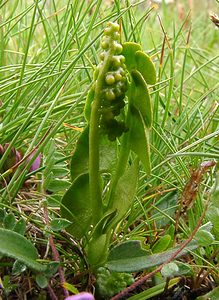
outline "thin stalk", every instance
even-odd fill
[[[60,263],[60,258],[59,253],[57,249],[52,235],[49,235],[49,238],[48,238],[51,249],[53,255],[53,259],[58,262]],[[60,265],[58,269],[60,280],[60,282],[63,287],[63,292],[65,297],[68,297],[69,295],[69,294],[68,290],[64,288],[65,278],[63,269]],[[50,222],[49,217],[48,208],[45,204],[44,209],[44,214],[45,222],[48,227],[50,226]]]
[[[57,92],[57,88],[61,88],[61,87],[70,75],[71,71],[80,57],[91,45],[95,41],[92,41],[89,45],[84,48],[75,58],[71,63],[63,72],[53,83],[50,87],[45,93],[42,98],[38,101],[37,105],[33,108],[29,115],[25,120],[11,141],[8,148],[7,149],[4,154],[1,158],[0,163],[0,168],[1,168],[9,153],[13,145],[23,131],[25,129],[32,117],[48,96],[51,92],[51,99]]]
[[[163,118],[162,123],[162,127],[164,127],[169,113],[170,103],[173,91],[174,79],[174,62],[173,51],[174,50],[170,49],[170,75],[169,88],[168,93],[167,100],[166,104]]]
[[[2,194],[2,201],[4,198],[4,202],[10,201],[8,199],[9,197],[11,201],[13,201],[19,189],[23,183],[27,170],[30,166],[26,165],[25,169],[23,171],[21,175],[17,173],[19,169],[17,169],[17,170],[13,177]],[[89,90],[90,86],[89,86],[78,99],[63,115],[57,122],[45,138],[42,143],[37,146],[38,151],[34,154],[37,156],[40,152],[42,152],[44,147],[46,146],[49,141],[57,132],[61,125],[73,111],[78,103],[80,103]]]
[[[160,59],[158,75],[158,79],[157,81],[158,83],[155,90],[155,96],[153,114],[153,119],[154,127],[156,127],[157,129],[159,122],[159,115],[158,117],[159,110],[159,106],[160,96],[159,92],[161,79],[162,75],[163,64],[165,48],[165,42],[166,40],[164,36],[161,52]],[[152,138],[153,144],[155,144],[157,140],[158,142],[158,137],[156,136],[154,131],[152,131]]]
[[[187,59],[187,55],[189,48],[190,47],[189,42],[191,31],[191,26],[190,28],[187,39],[186,44],[186,45],[183,61],[181,77],[180,87],[180,91],[179,106],[179,115],[181,115],[182,111],[183,104],[182,99],[183,101],[183,94],[184,78],[186,65]]]
[[[4,50],[5,46],[4,39],[4,28],[2,28],[4,27],[0,28],[0,38],[1,42],[0,47],[0,66],[4,66]],[[2,22],[2,17],[0,14],[0,25]],[[3,78],[3,73],[2,76]]]
[[[95,93],[93,102],[92,106],[90,123],[89,136],[89,177],[90,195],[92,203],[92,211],[93,221],[95,225],[99,221],[102,214],[102,205],[101,190],[99,168],[99,137],[100,111],[101,106],[102,88],[104,83],[105,73],[107,72],[111,60],[112,50],[108,50],[110,51],[107,53],[98,77],[95,87]]]
[[[100,7],[102,3],[102,0],[98,0],[100,1],[97,1],[97,3],[94,13],[93,11],[93,15],[89,23],[89,25],[86,32],[83,40],[81,44],[80,49],[83,49],[86,44],[87,41],[92,30],[93,28],[94,30],[94,25],[97,19],[98,14],[100,10]]]
[[[19,100],[20,90],[21,92],[20,86],[22,82],[24,77],[25,69],[27,61],[28,53],[30,46],[33,34],[35,29],[34,26],[34,22],[35,20],[38,3],[38,1],[36,1],[31,21],[31,25],[27,41],[27,44],[24,55],[22,66],[20,74],[20,77],[18,85],[19,89],[17,91],[14,102],[13,110],[12,110],[10,115],[8,115],[8,121],[10,120],[14,111],[19,105],[20,104],[22,99],[20,98]]]

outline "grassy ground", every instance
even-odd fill
[[[70,184],[69,161],[79,134],[85,126],[83,111],[85,100],[92,78],[94,67],[98,64],[100,48],[99,42],[102,31],[108,21],[122,20],[122,41],[134,41],[140,43],[145,51],[151,56],[157,70],[157,83],[149,88],[153,103],[153,113],[154,121],[151,133],[151,151],[152,173],[149,178],[141,168],[136,200],[126,219],[118,225],[113,244],[130,239],[140,239],[148,250],[166,234],[174,230],[177,208],[183,193],[190,193],[191,203],[187,203],[186,213],[179,217],[179,234],[173,238],[178,241],[188,238],[200,219],[206,202],[211,199],[211,192],[215,183],[217,166],[200,170],[200,164],[204,161],[213,161],[218,159],[218,140],[219,56],[218,51],[219,31],[210,20],[207,2],[198,6],[193,2],[193,11],[189,13],[189,1],[182,1],[169,5],[150,6],[148,1],[102,1],[16,1],[0,1],[0,34],[1,38],[0,53],[0,143],[10,145],[1,157],[0,164],[1,174],[8,169],[5,162],[9,162],[11,147],[15,147],[24,157],[33,152],[32,163],[39,153],[43,154],[40,170],[32,174],[28,171],[31,165],[25,161],[9,176],[2,179],[0,192],[1,226],[10,229],[12,218],[25,220],[25,236],[37,246],[41,259],[53,260],[55,251],[51,252],[51,235],[65,274],[65,281],[79,289],[93,291],[93,277],[89,275],[80,242],[74,240],[64,231],[56,231],[50,228],[50,221],[60,216],[59,207],[60,200]],[[36,275],[28,269],[15,268],[14,261],[4,256],[0,261],[1,295],[3,299],[39,299],[54,298],[62,299],[64,295],[60,285],[60,278],[58,274],[54,275],[47,288],[41,283],[36,284]],[[213,214],[212,209],[208,209],[203,222],[212,221],[214,238],[212,244],[195,251],[184,260],[190,265],[191,273],[185,280],[191,294],[182,289],[188,300],[217,286],[219,281],[218,262],[219,225],[217,219],[218,215]],[[149,287],[162,283],[162,279],[158,275],[146,285],[139,288],[138,293]],[[216,1],[209,1],[211,11],[218,13],[219,7]],[[196,198],[191,195],[195,189],[194,184],[200,188]],[[136,279],[144,275],[135,273]],[[194,294],[199,288],[201,293]],[[9,216],[5,222],[5,215]]]

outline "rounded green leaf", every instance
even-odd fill
[[[58,261],[52,261],[48,263],[47,266],[47,267],[44,273],[43,273],[47,278],[51,278],[57,271],[60,264],[60,262]]]
[[[78,176],[79,176],[83,174],[88,173],[89,165],[89,127],[86,127],[82,133],[81,134],[77,142],[76,148],[71,160],[71,178],[73,182]],[[114,168],[116,164],[117,154],[117,147],[116,143],[109,141],[107,137],[101,135],[100,140],[99,150],[100,158],[100,172],[107,172],[111,173],[112,169]]]
[[[71,178],[73,182],[78,176],[88,172],[89,151],[89,127],[86,127],[81,134],[77,142],[76,148],[73,154],[71,161]]]
[[[176,263],[172,262],[169,263],[163,266],[162,270],[161,268],[161,273],[164,278],[171,278],[175,276],[177,274],[178,274],[179,269]]]
[[[54,218],[53,220],[52,218],[51,224],[50,222],[51,228],[54,231],[60,231],[69,226],[71,223],[70,221],[62,218]]]
[[[219,173],[216,174],[216,179],[215,186],[212,193],[212,202],[215,207],[219,208]]]
[[[61,206],[61,217],[65,218],[71,222],[71,225],[65,229],[70,232],[74,237],[78,238],[82,238],[87,232],[91,222],[92,214],[92,208],[89,193],[89,174],[83,174],[75,179],[75,180],[69,189],[65,194],[62,199]]]
[[[196,233],[195,238],[201,247],[202,246],[209,246],[215,239],[213,235],[209,232],[204,230],[200,230]]]
[[[150,57],[142,51],[142,49],[140,45],[136,43],[132,42],[127,42],[123,44],[123,50],[122,55],[124,55],[125,59],[125,63],[127,68],[130,73],[134,70],[138,70],[140,72],[147,84],[155,84],[156,82],[156,71],[153,63]]]
[[[171,241],[171,237],[170,235],[166,235],[162,237],[153,245],[152,250],[153,253],[158,253],[166,250],[168,247]]]
[[[179,269],[177,274],[175,275],[177,276],[181,276],[183,275],[190,276],[194,275],[193,266],[188,263],[185,263],[180,261],[176,261],[176,263],[178,267],[178,269]]]
[[[23,236],[13,231],[6,229],[0,228],[0,253],[4,256],[10,257],[15,259],[23,263],[30,268],[41,272],[45,271],[46,267],[47,266],[43,265],[36,261],[38,257],[38,253],[37,250],[32,243]]]
[[[145,125],[144,119],[143,118],[141,114],[135,107],[131,107],[130,112],[130,123],[128,124],[130,129],[129,131],[129,135],[130,149],[137,154],[139,158],[144,166],[147,173],[148,174],[150,174],[151,170],[150,153],[149,134],[149,130]]]
[[[111,208],[117,212],[117,213],[113,221],[113,225],[114,224],[118,222],[125,216],[132,205],[134,198],[136,194],[137,183],[138,181],[138,164],[139,166],[138,160],[135,160],[131,166],[126,169],[124,173],[119,179],[112,197],[111,201],[113,204]]]
[[[215,205],[211,205],[208,209],[207,212],[207,216],[209,220],[210,220],[213,225],[213,229],[215,236],[216,234],[217,240],[219,237],[219,208],[214,206]]]
[[[26,271],[27,268],[26,265],[17,260],[16,260],[13,265],[12,270],[12,274],[14,275],[19,274],[25,271]]]
[[[176,253],[180,247],[179,246],[172,248],[167,251],[156,254],[150,255],[149,256],[148,252],[141,247],[141,243],[138,241],[129,240],[113,248],[110,252],[108,257],[107,266],[111,271],[122,272],[134,272],[150,268],[164,263],[170,259],[174,253]],[[176,258],[180,257],[195,249],[200,245],[193,239],[184,249],[177,254]]]
[[[134,68],[135,70],[136,66],[135,53],[140,50],[141,50],[141,46],[139,44],[132,42],[127,42],[122,45],[123,46],[123,50],[122,54],[125,58],[125,63],[128,70],[130,73]]]
[[[22,235],[24,235],[26,228],[26,224],[25,220],[21,217],[17,222],[15,225],[14,229],[13,227],[13,231],[14,231]]]
[[[9,229],[13,230],[15,226],[16,222],[16,220],[14,214],[10,213],[6,215],[4,219],[4,227],[7,229]]]
[[[151,84],[151,85],[156,83],[156,71],[153,63],[151,59],[148,55],[141,51],[137,51],[135,54],[136,66],[137,70],[141,73],[145,80],[147,84]]]
[[[152,126],[152,114],[151,99],[149,94],[148,91],[146,83],[140,72],[136,70],[135,70],[131,72],[131,73],[133,80],[133,82],[131,86],[131,90],[130,103],[135,106],[135,108],[139,110],[142,116],[146,126],[149,128]]]
[[[47,190],[54,193],[59,192],[63,192],[65,191],[70,187],[71,183],[65,179],[52,178],[50,182],[47,187]]]
[[[107,238],[107,234],[103,234],[98,237],[93,238],[90,242],[89,240],[88,249],[87,257],[89,262],[91,266],[103,265],[103,264],[106,260],[108,252],[108,245]]]
[[[43,289],[43,288],[47,287],[48,283],[48,279],[46,278],[47,277],[41,274],[37,274],[36,277],[36,281],[39,287]]]

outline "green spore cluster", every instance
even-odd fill
[[[125,62],[125,58],[122,54],[123,48],[120,42],[119,25],[115,23],[110,22],[104,31],[104,35],[101,42],[101,47],[103,51],[101,52],[100,57],[102,61],[97,68],[96,77],[98,77],[99,71],[102,67],[105,60],[109,60],[108,68],[106,73],[104,75],[104,80],[102,89],[101,100],[101,116],[100,125],[104,132],[108,137],[112,141],[119,137],[129,129],[126,126],[124,121],[116,119],[120,114],[125,105],[125,101],[124,100],[127,89],[126,69]]]

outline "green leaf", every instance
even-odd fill
[[[51,139],[46,145],[44,149],[43,158],[43,163],[45,167],[45,168],[43,171],[43,175],[45,178],[43,185],[44,183],[44,189],[47,189],[47,185],[49,182],[51,180],[47,178],[50,177],[51,177],[51,173],[54,167],[55,161],[55,155],[56,148],[54,139]]]
[[[141,44],[139,44],[132,42],[126,42],[121,46],[123,46],[123,50],[122,54],[125,58],[125,63],[128,70],[131,74],[131,70],[136,69],[136,64],[135,53],[140,50],[142,49],[140,45]]]
[[[89,127],[86,127],[80,136],[77,143],[76,148],[71,160],[71,178],[73,182],[78,176],[79,176],[83,174],[88,173],[89,163]],[[100,159],[100,172],[109,172],[114,168],[116,164],[117,152],[117,147],[116,143],[109,141],[107,137],[105,136],[101,136],[100,139],[99,149]]]
[[[69,171],[65,166],[61,166],[58,164],[53,168],[52,172],[55,177],[61,177],[68,176],[66,175],[70,172]]]
[[[109,141],[107,136],[105,135],[104,135],[100,137],[99,151],[100,159],[100,171],[101,173],[106,172],[112,173],[116,166],[117,162],[117,143],[112,141]]]
[[[142,51],[142,49],[140,45],[136,43],[132,42],[127,42],[123,44],[123,50],[122,55],[124,55],[127,68],[130,73],[134,70],[138,70],[140,72],[147,84],[155,84],[156,82],[156,71],[153,63],[150,57]]]
[[[69,181],[62,179],[55,179],[53,177],[47,186],[47,190],[54,193],[62,191],[64,191],[69,188],[71,184],[70,183]]]
[[[93,234],[93,236],[100,236],[102,234],[106,233],[106,232],[109,228],[112,223],[113,218],[116,216],[117,212],[116,210],[110,210],[112,211],[107,211],[105,214],[97,224],[95,227]]]
[[[88,173],[89,155],[89,127],[86,127],[82,133],[81,134],[77,142],[76,148],[72,157],[71,162],[71,167],[70,165],[71,173],[71,178],[73,182],[78,176],[83,174]]]
[[[27,267],[26,266],[26,265],[17,260],[16,260],[13,265],[12,270],[12,274],[14,275],[19,274],[25,271]]]
[[[163,266],[162,270],[161,268],[161,273],[164,278],[172,278],[178,274],[179,269],[176,263],[175,262],[171,262]]]
[[[166,282],[160,284],[153,286],[154,287],[148,289],[133,296],[129,297],[129,300],[145,300],[150,299],[164,292],[165,286],[166,286]],[[174,278],[169,281],[168,286],[169,289],[178,283],[180,279],[178,278]]]
[[[207,216],[209,220],[210,220],[213,225],[213,229],[215,234],[218,239],[219,237],[219,208],[214,206],[215,205],[211,205],[208,209],[207,212]]]
[[[152,209],[152,214],[156,223],[156,227],[159,228],[163,228],[167,226],[169,224],[171,224],[171,218],[174,218],[175,216],[177,204],[179,197],[179,196],[177,191],[171,191],[171,192],[164,194],[166,195],[161,195],[159,202],[156,204],[156,208]],[[171,229],[170,227],[169,232],[170,233],[166,232],[172,236],[172,240],[174,239],[175,227],[172,223]]]
[[[178,274],[177,272],[176,276],[182,276],[184,275],[189,276],[193,276],[194,274],[192,265],[178,261],[175,261],[176,265],[177,263],[178,269]]]
[[[55,207],[59,207],[62,199],[62,195],[60,194],[51,194],[53,195],[48,195],[47,198],[47,202],[48,206]]]
[[[158,253],[166,250],[168,247],[171,241],[171,237],[170,235],[166,235],[164,236],[163,236],[153,245],[152,250],[153,253]]]
[[[214,193],[212,198],[212,202],[215,206],[215,207],[219,208],[219,187]]]
[[[36,277],[36,283],[37,283],[39,287],[43,289],[43,288],[47,287],[48,283],[48,281],[47,277],[41,274],[37,274]]]
[[[6,215],[4,219],[4,226],[6,229],[10,229],[13,230],[15,226],[16,222],[16,220],[14,214],[10,213]]]
[[[4,277],[3,275],[2,282],[0,279],[0,284],[4,291],[4,295],[6,295],[6,296],[10,294],[11,292],[12,291],[16,289],[16,287],[17,289],[19,285],[17,284],[13,284],[11,281],[11,276],[7,275],[5,275]]]
[[[56,261],[52,261],[48,263],[47,266],[46,270],[42,273],[48,278],[51,278],[57,271],[60,264],[60,262]]]
[[[142,75],[147,84],[151,84],[152,85],[156,83],[156,71],[153,63],[151,59],[148,55],[141,51],[137,51],[135,54],[135,57],[137,69]]]
[[[137,185],[138,175],[138,160],[135,160],[131,166],[126,169],[124,173],[120,178],[112,195],[112,200],[111,198],[110,203],[114,203],[113,204],[111,208],[117,212],[117,214],[114,219],[113,223],[120,221],[125,215],[131,207],[135,197]]]
[[[86,234],[90,225],[92,217],[92,212],[90,199],[89,192],[89,174],[84,174],[78,177],[74,181],[69,189],[65,194],[62,199],[61,206],[61,216],[66,219],[73,223],[65,229],[75,237],[80,239]]]
[[[68,220],[61,218],[56,218],[52,219],[52,220],[50,224],[52,230],[55,231],[60,231],[64,229],[72,223]]]
[[[129,137],[130,149],[137,154],[139,158],[144,166],[146,171],[149,175],[151,171],[150,153],[149,136],[149,130],[145,125],[143,118],[141,114],[134,106],[130,107],[130,112],[129,125],[128,123],[129,129]]]
[[[132,104],[141,114],[145,123],[146,127],[151,128],[152,124],[152,111],[150,95],[149,95],[146,83],[140,72],[136,70],[135,70],[131,72],[131,74],[133,81],[130,88],[131,88],[130,104]]]
[[[22,218],[20,218],[15,225],[14,229],[13,227],[13,231],[14,231],[22,235],[24,235],[26,228],[26,223],[24,219]]]
[[[169,246],[172,246],[174,239],[175,232],[175,228],[174,224],[171,224],[166,230],[166,235],[168,235],[172,238],[171,239]]]
[[[146,250],[142,249],[141,245],[139,241],[127,241],[113,248],[110,253],[108,257],[107,266],[110,270],[118,272],[136,272],[156,266],[166,262],[179,248],[181,246],[178,246],[167,251],[158,254],[148,255],[148,252]],[[186,254],[190,251],[195,249],[199,246],[196,241],[192,241],[178,254],[176,258],[180,257]]]
[[[32,269],[39,271],[45,271],[46,267],[47,266],[43,265],[36,261],[38,257],[38,253],[36,248],[34,247],[32,243],[23,236],[13,231],[6,229],[4,229],[0,228],[0,253],[5,256],[14,258],[14,259],[18,260],[26,265]]]
[[[108,238],[107,234],[102,234],[101,236],[95,237],[89,241],[88,247],[87,256],[88,261],[91,266],[100,266],[104,264],[106,260],[108,252]]]
[[[219,208],[219,173],[217,173],[216,176],[216,180],[214,188],[212,194],[212,199],[211,199],[214,206],[218,208]]]
[[[62,285],[64,289],[68,290],[69,291],[74,294],[79,294],[79,292],[77,288],[71,284],[70,284],[66,282],[65,281]]]
[[[204,230],[200,230],[196,233],[195,238],[200,245],[203,246],[207,246],[211,245],[214,240],[215,240],[214,235],[209,232]]]
[[[199,231],[206,231],[211,232],[211,231],[213,227],[212,221],[211,223],[210,221],[206,223],[201,226],[200,225]]]

